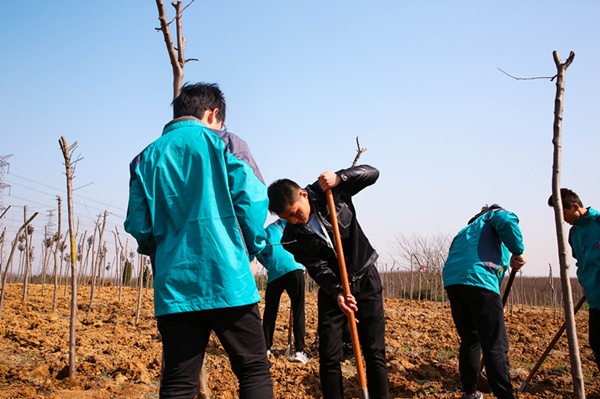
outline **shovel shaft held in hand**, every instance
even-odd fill
[[[527,386],[537,372],[543,362],[547,356],[553,348],[562,335],[566,329],[566,322],[564,322],[557,332],[552,340],[542,355],[525,380],[522,384],[518,391],[519,392],[524,392]],[[574,314],[576,314],[586,300],[585,294],[579,301],[574,308]]]
[[[351,294],[342,243],[337,220],[337,216],[332,191],[333,190],[329,189],[325,192],[328,204],[337,255],[344,295],[346,296]],[[368,399],[366,376],[363,363],[355,317],[354,313],[350,312],[348,315],[350,331],[358,376],[359,385],[363,392],[364,398]]]

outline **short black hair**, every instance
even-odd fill
[[[206,110],[212,110],[216,108],[220,111],[216,115],[217,120],[224,123],[226,115],[226,108],[225,99],[223,94],[216,83],[209,84],[207,83],[201,83],[191,84],[187,83],[182,86],[180,94],[172,102],[174,118],[185,116],[191,116],[202,119]]]
[[[571,190],[566,188],[562,188],[561,193],[562,203],[563,209],[570,209],[573,204],[577,204],[581,207],[583,207],[582,202],[579,197],[575,192]],[[553,201],[553,195],[551,195],[548,200],[548,204],[551,208],[554,206]]]
[[[479,217],[490,211],[499,209],[503,209],[500,205],[496,204],[488,205],[487,204],[482,207],[480,212],[474,216],[469,220],[468,224],[470,224],[474,221]]]
[[[269,207],[269,211],[273,214],[279,215],[281,213],[287,208],[296,202],[302,189],[297,183],[289,179],[279,179],[271,184],[268,188]]]

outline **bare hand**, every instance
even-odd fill
[[[357,304],[356,300],[354,296],[350,294],[345,296],[340,292],[337,297],[337,301],[340,308],[348,317],[350,314],[358,311]],[[358,323],[358,320],[355,321]]]
[[[526,260],[523,255],[512,255],[510,261],[510,266],[513,270],[518,271],[525,265],[526,261]]]
[[[329,189],[331,189],[336,186],[341,182],[341,180],[340,176],[335,173],[330,171],[326,171],[319,176],[318,179],[321,189],[325,192]]]

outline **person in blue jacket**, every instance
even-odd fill
[[[600,212],[590,207],[585,207],[577,194],[571,190],[563,188],[561,192],[564,221],[572,226],[569,233],[569,243],[571,247],[573,256],[577,261],[577,277],[584,290],[589,307],[589,344],[594,353],[597,365],[600,370]],[[548,205],[553,207],[553,196],[549,196]]]
[[[281,244],[281,239],[286,224],[285,220],[279,219],[265,228],[267,239],[267,245],[263,251],[259,253],[257,257],[260,262],[267,270],[267,284],[265,292],[265,305],[263,319],[263,331],[265,336],[267,353],[269,353],[273,342],[273,337],[281,295],[285,289],[290,298],[292,315],[292,321],[294,337],[295,361],[306,364],[308,360],[304,353],[305,343],[305,290],[304,269]]]
[[[270,364],[264,351],[265,343],[257,304],[260,298],[249,263],[265,246],[264,224],[268,206],[266,186],[246,143],[224,129],[225,100],[217,84],[185,84],[173,102],[174,120],[165,126],[162,135],[135,157],[130,166],[129,199],[125,230],[136,238],[139,253],[150,256],[154,275],[154,294],[155,314],[163,345],[163,369],[161,377],[160,398],[192,398],[199,394],[199,374],[211,331],[215,332],[229,356],[232,368],[239,381],[239,391],[242,398],[273,398]]]
[[[501,399],[514,398],[514,391],[510,379],[508,352],[509,346],[499,288],[508,266],[519,271],[526,261],[523,255],[524,246],[516,215],[495,204],[483,207],[453,239],[443,271],[444,286],[447,292],[451,307],[453,319],[461,340],[459,355],[459,370],[464,392],[462,398],[482,398],[482,394],[476,390],[477,383],[480,373],[480,359],[482,351],[489,383],[495,396]]]

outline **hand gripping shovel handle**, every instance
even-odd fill
[[[518,391],[519,392],[524,392],[527,387],[545,359],[555,345],[566,329],[566,322],[564,322],[557,332],[552,340],[542,355],[525,380],[522,384]],[[586,300],[585,294],[579,301],[574,308],[574,314],[576,314]]]
[[[346,296],[351,294],[341,239],[337,220],[337,216],[332,192],[330,188],[326,192],[326,196],[328,204],[335,243],[340,273],[344,294]],[[355,316],[352,311],[348,316],[353,349],[357,369],[359,386],[362,390],[364,399],[368,399],[369,397],[367,389],[366,376],[363,365],[363,361],[360,349],[360,346],[356,324]]]

